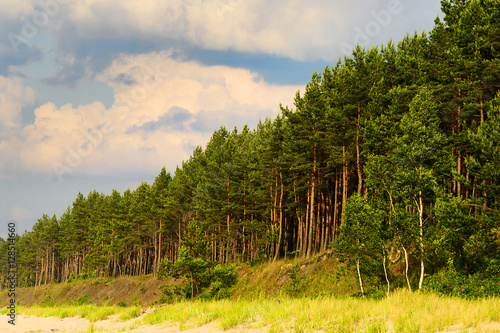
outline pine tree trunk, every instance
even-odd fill
[[[301,249],[302,225],[302,221],[299,209],[298,201],[296,193],[296,188],[294,183],[293,194],[294,192],[295,211],[297,218],[298,222],[297,233],[295,248],[296,253],[295,254],[295,258],[297,258],[299,254],[300,256],[301,254]]]
[[[462,164],[461,163],[461,152],[462,151],[458,150],[457,157],[457,171],[458,175],[461,175]],[[457,182],[457,196],[460,197],[461,195],[461,185],[458,179]]]
[[[158,270],[160,266],[161,262],[162,244],[162,221],[160,218],[160,223],[158,237],[159,241],[158,242],[158,252],[157,259],[156,270]]]
[[[338,221],[338,185],[340,176],[338,175],[336,175],[335,180],[335,185],[334,204],[334,208],[333,206],[334,211],[332,233],[332,240],[335,240],[336,238],[337,229]]]
[[[315,204],[315,194],[316,172],[316,146],[314,149],[314,155],[313,170],[311,184],[310,207],[309,229],[308,238],[308,244],[306,256],[308,259],[310,256],[312,251],[313,235],[313,228],[316,223],[315,218],[314,206]]]
[[[309,244],[309,239],[310,219],[310,202],[311,198],[310,193],[310,189],[307,194],[307,199],[306,214],[305,227],[303,231],[303,247],[301,253],[301,257],[307,257],[307,253]]]
[[[55,264],[55,251],[52,250],[52,266],[51,281],[55,280],[55,267],[56,269]]]
[[[45,280],[45,284],[47,284],[47,280],[51,277],[49,275],[50,261],[49,248],[47,244],[46,251],[46,263]]]
[[[342,207],[341,220],[341,224],[343,224],[343,214],[347,200],[347,190],[348,182],[346,154],[346,148],[344,143],[343,148],[343,177],[342,182],[343,180],[342,189]]]
[[[457,172],[460,177],[461,174],[461,153],[460,148],[457,148]],[[457,135],[460,135],[460,121],[461,111],[461,107],[459,104],[458,108],[457,121]],[[456,182],[457,186],[456,188],[457,192],[457,196],[460,197],[461,195],[461,185],[458,179]],[[461,97],[461,94],[459,91],[459,101]]]
[[[361,111],[360,104],[358,101],[358,115],[357,122],[356,143],[356,159],[358,178],[358,188],[357,192],[360,196],[362,193],[363,185],[362,172],[360,158],[360,145],[359,141],[360,129],[360,123]]]

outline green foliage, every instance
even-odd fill
[[[39,304],[42,306],[46,306],[49,307],[53,305],[54,304],[52,298],[52,290],[50,289],[48,290],[47,290],[44,297],[40,302]]]
[[[359,261],[364,271],[370,275],[379,274],[379,272],[374,272],[373,268],[380,268],[378,264],[381,260],[384,249],[383,243],[384,243],[382,223],[384,219],[383,212],[373,207],[367,200],[360,196],[354,195],[348,201],[344,213],[344,223],[341,227],[340,234],[338,238],[333,245],[339,260],[353,266]]]
[[[183,293],[183,291],[181,287],[177,285],[174,285],[164,284],[159,286],[159,288],[162,292],[162,293],[158,302],[161,304],[167,303],[169,304],[173,303],[177,300],[182,297]]]
[[[173,264],[168,261],[162,262],[162,266],[159,275],[160,278],[170,276],[178,279],[182,278],[185,281],[181,290],[186,298],[193,298],[199,294],[201,298],[210,299],[221,299],[230,295],[230,288],[237,282],[236,265],[231,265],[223,266],[219,264],[199,258],[194,258],[190,250],[183,246],[180,249],[179,260]],[[163,291],[162,302],[172,302],[179,294],[179,290],[176,286],[172,287],[164,285],[160,288]]]
[[[96,279],[92,281],[91,281],[89,285],[92,286],[97,285],[103,283],[107,282],[106,281],[105,279],[99,278],[97,279]]]
[[[301,270],[299,262],[295,262],[292,267],[288,275],[291,281],[285,285],[284,290],[285,293],[290,296],[300,296],[302,292],[306,289],[307,285],[307,279],[301,274]]]
[[[488,278],[500,273],[500,96],[500,42],[500,7],[497,0],[442,0],[441,4],[444,17],[435,21],[435,26],[430,33],[407,35],[399,42],[369,49],[356,46],[349,55],[320,72],[314,72],[302,92],[297,91],[293,106],[281,106],[281,113],[273,119],[262,120],[253,131],[246,126],[241,130],[222,127],[215,131],[205,147],[196,147],[191,156],[171,174],[163,167],[151,185],[143,181],[136,189],[106,195],[95,190],[85,196],[80,192],[61,217],[43,215],[31,230],[16,238],[19,286],[30,286],[108,276],[157,274],[159,278],[173,276],[181,279],[183,297],[221,298],[229,293],[231,272],[221,273],[230,263],[247,262],[252,265],[285,257],[310,258],[334,241],[338,257],[368,285],[390,283],[403,273],[408,286],[422,283],[425,277],[443,271],[451,261],[456,271],[467,276],[481,274]],[[8,267],[8,241],[0,239],[0,283],[6,286]],[[390,264],[390,254],[403,252],[405,256]],[[177,292],[165,291],[165,298],[177,297]]]
[[[236,284],[237,280],[236,265],[232,265],[222,266],[220,264],[216,265],[211,273],[210,284],[206,290],[201,294],[201,298],[213,300],[220,300],[229,297],[231,293],[231,288]]]
[[[79,306],[87,304],[91,304],[90,295],[85,295],[83,296],[82,296],[75,301],[75,303],[78,307]]]
[[[459,297],[467,299],[472,299],[492,297],[500,297],[500,277],[497,275],[489,276],[485,276],[479,273],[474,275],[465,275],[453,270],[445,270],[430,277],[429,278],[425,286],[426,291],[438,294],[442,296],[450,296]]]

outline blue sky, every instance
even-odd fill
[[[169,0],[148,0],[140,2],[131,0],[0,0],[0,218],[5,230],[9,220],[18,220],[20,233],[29,228],[44,214],[61,216],[80,191],[85,195],[94,189],[108,194],[114,187],[121,192],[128,188],[134,189],[142,181],[152,182],[163,165],[171,172],[199,145],[205,145],[214,130],[223,125],[229,128],[246,124],[253,127],[262,119],[278,115],[280,102],[291,107],[296,90],[302,90],[314,71],[322,71],[326,65],[333,65],[357,43],[369,47],[386,43],[391,39],[397,42],[407,33],[430,31],[440,11],[439,0],[353,0],[349,2],[326,0]],[[5,237],[5,231],[0,228],[0,237]]]

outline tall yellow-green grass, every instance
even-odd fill
[[[16,313],[18,314],[42,317],[55,317],[60,318],[73,317],[75,316],[88,319],[92,323],[97,321],[104,320],[113,315],[119,315],[119,320],[125,321],[139,316],[141,309],[137,307],[101,306],[89,304],[85,305],[70,305],[46,306],[18,307]],[[5,307],[0,313],[3,314],[8,311]]]
[[[450,330],[461,332],[500,332],[500,297],[481,300],[466,300],[457,298],[443,297],[433,294],[409,293],[405,291],[398,291],[383,299],[377,300],[354,298],[336,298],[332,297],[312,298],[297,298],[281,297],[250,300],[192,301],[186,301],[164,306],[139,318],[135,324],[153,324],[180,325],[181,329],[193,328],[211,323],[222,330],[233,328],[258,328],[268,332],[311,332],[315,331],[330,332],[434,332]],[[93,322],[107,318],[118,313],[121,320],[136,318],[141,313],[138,307],[129,308],[105,306],[82,305],[84,306],[67,306],[19,308],[19,313],[28,315],[65,317],[78,316],[86,318]]]
[[[145,316],[143,322],[148,324],[171,323],[180,323],[182,328],[192,328],[212,322],[223,330],[237,327],[256,328],[263,328],[269,332],[281,332],[285,331],[306,332],[318,331],[331,332],[435,332],[452,327],[459,328],[463,331],[492,332],[500,332],[500,299],[496,298],[481,300],[466,300],[429,294],[411,293],[399,291],[382,300],[373,300],[353,298],[337,298],[327,297],[315,299],[307,298],[293,298],[249,300],[224,300],[215,302],[191,301],[182,302],[167,306]]]

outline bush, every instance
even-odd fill
[[[201,298],[211,300],[220,300],[229,297],[231,293],[231,288],[236,284],[237,280],[236,265],[222,266],[220,264],[215,267],[210,275],[211,282],[209,286],[200,296]]]
[[[85,295],[79,298],[75,301],[76,305],[80,306],[81,305],[90,304],[90,297],[89,295]]]
[[[301,273],[301,269],[299,264],[296,262],[288,274],[291,280],[291,282],[285,285],[284,289],[285,293],[291,296],[297,296],[301,293],[306,289],[306,280]]]
[[[173,303],[178,299],[180,298],[183,293],[182,289],[180,286],[176,285],[172,285],[164,284],[165,285],[160,285],[159,288],[162,292],[162,294],[158,302],[161,304],[167,303],[169,304]]]
[[[187,298],[193,298],[197,296],[206,299],[220,299],[226,297],[230,294],[230,288],[236,284],[237,276],[235,265],[222,266],[216,262],[194,257],[192,252],[182,245],[179,250],[179,259],[174,263],[166,261],[162,263],[158,277],[172,276],[176,279],[180,278],[184,279],[182,286],[174,290],[166,286],[160,286],[164,294],[159,302],[173,302],[179,295],[179,291]]]
[[[92,286],[106,282],[105,281],[105,280],[101,278],[99,278],[91,282],[90,283],[89,285]]]
[[[47,290],[45,294],[45,296],[43,300],[39,303],[42,306],[53,306],[52,294],[52,290]]]
[[[455,271],[443,271],[428,278],[425,285],[425,291],[437,293],[440,295],[454,296],[469,299],[473,299],[490,297],[495,296],[500,296],[500,276],[482,276],[481,274],[477,274],[469,276],[461,274]]]
[[[69,277],[66,281],[66,283],[71,283],[75,278],[75,276],[73,272],[72,272]]]

